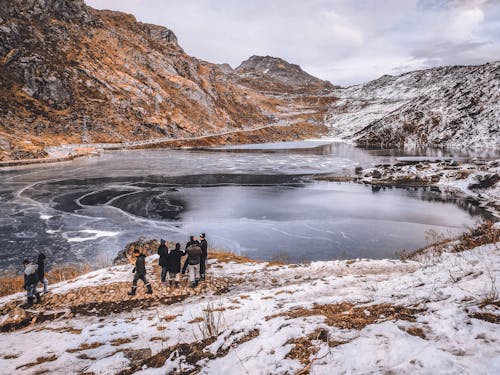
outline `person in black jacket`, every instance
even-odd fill
[[[42,283],[44,287],[43,292],[44,294],[48,293],[48,281],[46,277],[45,276],[45,267],[47,260],[45,254],[41,253],[38,255],[37,264],[38,268],[37,271],[38,277],[38,281]]]
[[[167,261],[167,267],[169,275],[168,274],[169,279],[169,283],[170,287],[174,282],[176,286],[179,285],[180,280],[181,264],[181,258],[186,254],[180,250],[180,243],[175,243],[175,249],[170,250],[168,254]]]
[[[164,285],[166,281],[167,271],[167,265],[168,265],[167,261],[168,253],[168,249],[165,243],[165,240],[161,239],[159,247],[158,246],[159,264],[162,268],[161,275],[161,281]]]
[[[185,248],[185,252],[187,252],[187,250],[191,245],[195,244],[199,244],[197,240],[195,240],[194,236],[190,236],[189,239],[189,240],[186,244]],[[182,274],[184,275],[188,266],[187,258],[186,261],[184,263],[182,270]]]
[[[202,251],[200,262],[200,278],[201,280],[205,280],[206,265],[208,254],[208,245],[207,241],[205,237],[205,233],[200,234],[200,247]]]
[[[128,295],[136,295],[137,284],[138,280],[142,280],[146,286],[148,295],[153,293],[151,285],[148,281],[146,277],[145,255],[138,250],[140,249],[135,249],[133,254],[136,258],[135,266],[132,272],[135,273],[132,285],[132,289],[128,293]]]
[[[40,294],[36,288],[38,281],[37,265],[31,263],[27,258],[22,262],[24,270],[24,288],[27,292],[27,303],[21,306],[23,308],[28,308],[33,306],[34,298],[33,296],[36,296],[37,304],[42,302]]]

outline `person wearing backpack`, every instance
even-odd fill
[[[168,259],[167,261],[169,251],[166,245],[166,244],[165,240],[161,239],[160,244],[157,251],[159,256],[159,266],[160,264],[162,270],[161,273],[161,281],[164,286],[166,282],[167,271],[168,261]]]
[[[32,264],[28,259],[25,259],[22,264],[24,269],[24,288],[27,292],[27,302],[20,307],[24,308],[28,308],[32,306],[34,301],[34,296],[36,296],[36,303],[41,303],[42,302],[40,294],[37,290],[36,287],[39,281],[38,276],[37,270],[38,266],[36,264]]]
[[[175,248],[169,251],[167,258],[167,264],[168,274],[169,286],[172,286],[173,282],[177,286],[179,285],[181,273],[181,258],[186,254],[180,250],[180,243],[176,243]]]
[[[45,276],[45,267],[47,260],[46,255],[42,253],[41,252],[38,256],[37,262],[38,270],[37,268],[38,281],[43,284],[43,292],[44,294],[48,293],[48,281],[46,277]]]
[[[147,257],[136,248],[133,252],[134,257],[136,257],[135,267],[133,268],[132,273],[135,273],[132,285],[131,291],[127,294],[132,296],[136,294],[137,284],[138,280],[142,280],[147,288],[147,292],[145,293],[151,294],[153,293],[151,285],[148,281],[146,277],[146,271],[145,258]]]
[[[185,252],[187,253],[187,249],[192,245],[198,243],[198,241],[193,237],[195,236],[191,236],[190,235],[189,240],[186,244],[185,248]],[[182,271],[183,276],[186,272],[188,265],[187,259],[186,259],[183,266]]]
[[[189,279],[191,283],[191,287],[193,288],[197,286],[200,278],[200,265],[202,250],[197,242],[190,245],[187,249],[187,258],[186,263],[188,264],[187,268],[188,268]]]

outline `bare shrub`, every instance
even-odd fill
[[[223,312],[225,309],[220,306],[215,306],[214,302],[210,302],[206,304],[206,305],[201,316],[196,323],[199,332],[202,336],[203,339],[205,339],[218,336],[222,330],[223,326]]]
[[[287,264],[291,263],[289,254],[286,252],[280,251],[282,252],[277,252],[271,255],[269,264],[272,265],[280,265]]]

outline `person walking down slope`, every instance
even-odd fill
[[[200,234],[200,247],[202,252],[201,256],[200,265],[200,278],[202,281],[205,280],[206,266],[207,259],[208,255],[207,248],[208,250],[208,245],[207,241],[205,237],[205,233]]]
[[[187,252],[188,247],[189,247],[194,244],[199,244],[197,240],[195,240],[194,236],[190,236],[189,239],[190,240],[186,243],[185,250],[186,254]],[[186,261],[184,263],[182,270],[182,271],[183,276],[186,272],[188,265],[187,258]]]
[[[132,285],[131,291],[128,292],[128,295],[136,295],[137,284],[138,280],[142,280],[146,286],[148,295],[153,293],[151,285],[148,281],[146,277],[145,255],[140,252],[139,249],[135,249],[133,254],[136,258],[135,266],[132,272],[135,273]]]
[[[28,308],[32,306],[34,301],[34,295],[38,304],[42,302],[40,294],[36,288],[38,281],[37,265],[31,263],[27,258],[22,262],[24,270],[24,288],[27,292],[27,303],[21,306],[23,308]]]
[[[168,260],[168,253],[169,251],[165,243],[165,240],[161,239],[159,247],[158,246],[159,264],[162,268],[161,273],[161,281],[165,286],[166,281]]]
[[[43,287],[43,292],[44,294],[48,293],[48,281],[46,277],[45,276],[45,267],[47,260],[46,255],[42,253],[41,252],[38,256],[37,262],[38,270],[37,268],[38,281],[42,283],[44,288]]]
[[[201,255],[202,251],[198,243],[194,243],[187,248],[187,258],[186,262],[188,265],[188,269],[189,279],[191,283],[191,287],[193,288],[197,286],[200,278],[200,265]]]
[[[169,286],[172,286],[172,283],[175,283],[176,286],[179,285],[180,280],[181,264],[181,258],[186,254],[180,250],[180,243],[176,243],[175,248],[169,251],[167,259],[168,278],[169,282]]]

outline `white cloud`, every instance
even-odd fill
[[[468,40],[473,32],[481,23],[484,19],[484,13],[480,8],[474,7],[472,8],[460,8],[453,12],[449,26],[447,28],[447,35],[450,40],[458,42]]]
[[[345,17],[340,15],[334,10],[320,12],[321,19],[327,36],[333,38],[336,42],[347,43],[350,45],[359,46],[363,43],[363,34],[361,30],[355,26]]]

